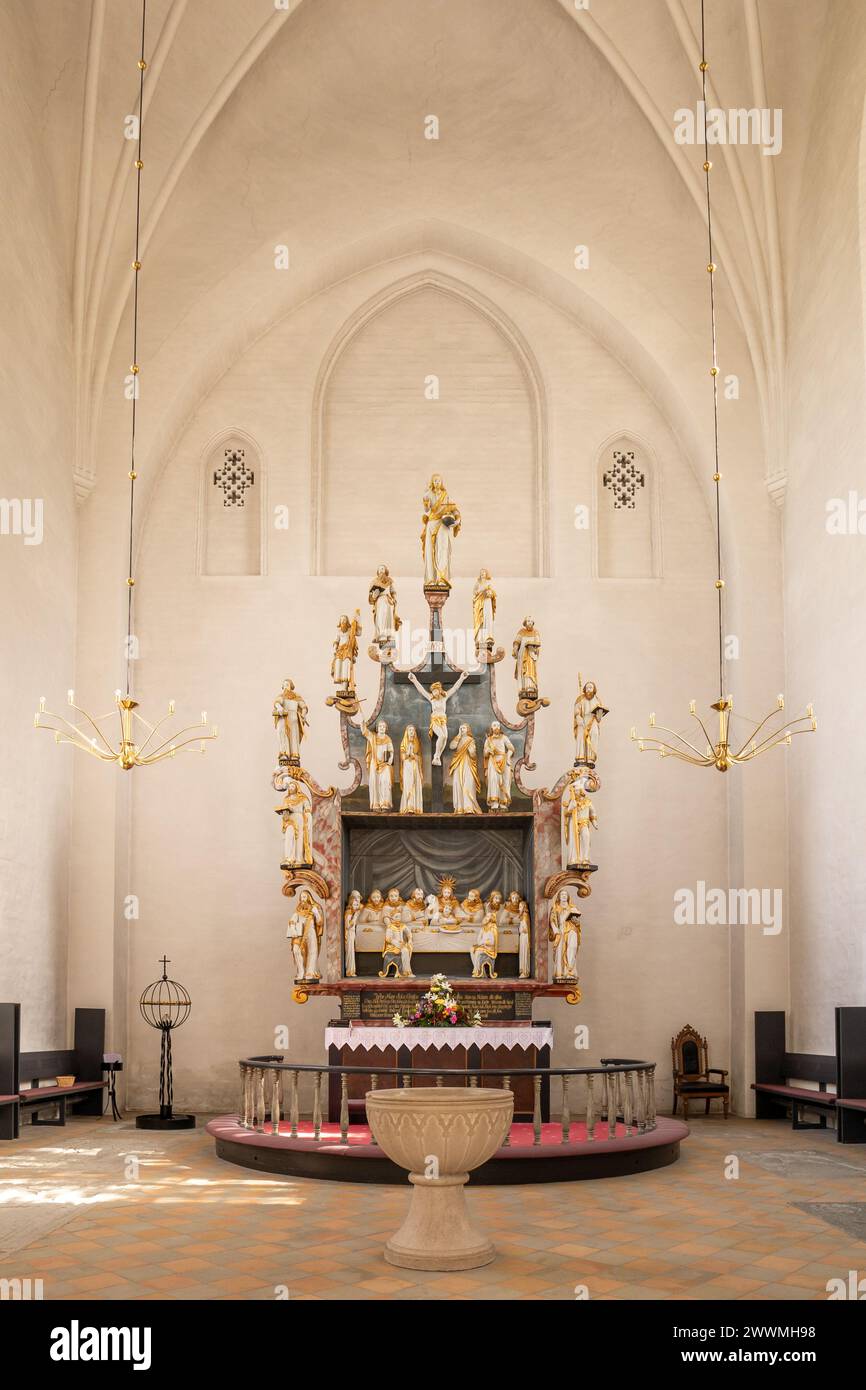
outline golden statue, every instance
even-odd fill
[[[477,795],[480,790],[480,782],[478,773],[476,744],[469,725],[464,723],[460,725],[458,733],[449,746],[455,752],[448,767],[451,777],[453,811],[457,814],[481,814],[481,808],[478,802]]]
[[[428,732],[431,739],[435,739],[432,760],[434,766],[441,765],[442,756],[447,742],[447,723],[446,708],[448,700],[459,691],[468,673],[465,669],[448,692],[439,681],[434,681],[431,685],[429,692],[424,688],[413,671],[408,672],[408,678],[415,688],[431,704],[431,714]]]
[[[531,969],[531,925],[528,905],[525,900],[521,900],[518,928],[519,934],[518,962],[519,970],[519,978],[529,978]]]
[[[577,769],[572,769],[562,795],[561,804],[562,829],[565,846],[563,868],[584,867],[590,864],[590,844],[592,831],[598,824],[598,819],[587,793],[588,788],[594,790],[598,780],[591,774],[582,773]]]
[[[377,723],[375,732],[371,731],[365,721],[360,724],[361,731],[367,743],[365,759],[368,773],[370,809],[374,811],[390,811],[392,807],[392,791],[394,752],[393,743],[388,734],[387,722],[381,720]]]
[[[598,737],[601,721],[610,711],[599,702],[595,683],[589,680],[585,682],[579,673],[578,678],[578,694],[574,705],[573,728],[575,743],[575,765],[586,764],[594,766],[597,759]]]
[[[350,621],[347,615],[340,616],[337,635],[333,643],[333,655],[330,671],[333,683],[342,688],[340,694],[347,696],[354,695],[354,669],[358,654],[358,636],[362,631],[360,623],[360,610],[356,609],[354,618]]]
[[[460,532],[461,520],[459,509],[450,499],[441,476],[434,474],[424,495],[421,538],[421,544],[424,563],[424,589],[451,589],[450,578],[452,537]]]
[[[474,636],[476,652],[482,650],[491,651],[494,645],[494,621],[496,610],[496,594],[493,587],[489,570],[481,568],[473,592],[473,614]]]
[[[356,933],[358,922],[362,907],[362,899],[359,890],[352,890],[349,895],[344,915],[345,977],[353,977],[357,976],[356,955]]]
[[[398,922],[389,918],[385,923],[384,940],[382,950],[383,968],[378,972],[380,978],[387,978],[393,966],[395,977],[400,977],[402,970],[402,951],[404,945],[402,927]]]
[[[397,632],[402,625],[402,620],[397,613],[397,600],[396,589],[387,566],[380,565],[369,588],[369,602],[372,610],[374,629],[374,638],[380,649],[390,649],[395,643]]]
[[[419,814],[423,812],[423,795],[422,752],[419,738],[414,725],[407,725],[400,744],[400,771],[401,793],[400,812],[406,814]]]
[[[459,905],[459,914],[464,924],[470,926],[480,926],[484,918],[485,908],[478,889],[471,889],[466,897]]]
[[[445,875],[440,878],[440,892],[438,896],[432,894],[428,897],[427,906],[428,925],[444,932],[459,931],[461,926],[459,906],[455,893],[455,879],[449,875]]]
[[[572,903],[568,890],[564,887],[559,893],[550,908],[548,922],[548,940],[554,945],[553,960],[553,977],[555,981],[576,981],[577,957],[581,940],[580,912]]]
[[[473,967],[472,978],[482,978],[486,969],[489,979],[497,978],[495,967],[498,950],[498,928],[495,915],[489,911],[485,916],[476,938],[475,944],[470,947],[470,955]]]
[[[532,617],[525,617],[521,628],[514,639],[512,653],[515,660],[515,677],[518,682],[519,696],[523,699],[535,701],[538,697],[538,678],[537,667],[540,654],[541,638]]]
[[[303,890],[300,895],[297,907],[288,924],[287,935],[291,941],[296,970],[296,982],[320,980],[318,961],[324,926],[324,918],[322,910],[309,891]]]
[[[273,706],[273,718],[279,741],[279,761],[300,765],[300,747],[307,724],[308,707],[301,695],[296,692],[293,681],[286,679],[283,683],[280,695],[275,699]]]
[[[504,810],[510,806],[512,797],[513,765],[515,753],[514,745],[503,731],[499,722],[495,720],[491,725],[483,746],[483,762],[486,784],[486,798],[489,811]]]
[[[299,781],[289,778],[286,783],[284,800],[276,811],[280,815],[284,839],[283,867],[308,867],[313,865],[312,840],[312,811],[311,800],[304,787]]]

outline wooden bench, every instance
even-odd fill
[[[780,1106],[790,1107],[793,1129],[827,1128],[827,1116],[832,1113],[837,1116],[836,1137],[841,1143],[866,1142],[866,1007],[844,1006],[835,1009],[836,1052],[834,1056],[790,1053],[785,1050],[785,1013],[781,1011],[761,1011],[755,1013],[755,1081],[751,1087],[756,1093],[756,1117],[776,1118]],[[804,1121],[803,1110],[818,1110],[818,1122]],[[814,1082],[819,1089],[798,1085],[793,1082]],[[835,1085],[834,1093],[827,1090],[827,1085]]]
[[[755,1015],[755,1081],[751,1087],[756,1093],[756,1118],[777,1118],[779,1106],[790,1107],[793,1129],[826,1129],[828,1113],[836,1111],[837,1095],[827,1091],[827,1085],[837,1083],[836,1056],[790,1053],[785,1050],[785,1011],[757,1011]],[[820,1111],[817,1122],[807,1121],[802,1118],[804,1108]],[[817,1083],[818,1089],[790,1084],[794,1081]]]
[[[109,1083],[103,1078],[103,1062],[105,1011],[101,1009],[75,1009],[73,1049],[19,1052],[20,1028],[20,1004],[0,1004],[0,1139],[18,1138],[21,1112],[25,1107],[32,1111],[31,1124],[65,1126],[68,1106],[75,1104],[81,1114],[102,1115],[103,1103],[102,1093]],[[74,1085],[63,1087],[56,1084],[40,1085],[43,1081],[53,1082],[60,1075],[74,1075]],[[57,1112],[52,1118],[44,1119],[39,1113],[49,1107]]]

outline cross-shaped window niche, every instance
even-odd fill
[[[603,485],[612,492],[614,509],[635,509],[637,490],[645,487],[645,475],[636,464],[634,451],[613,450],[613,466],[603,473]]]
[[[225,448],[224,461],[220,469],[216,470],[213,475],[214,487],[223,487],[223,507],[243,507],[245,503],[245,491],[254,486],[255,474],[245,465],[245,451],[241,448]]]

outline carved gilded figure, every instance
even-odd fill
[[[280,695],[275,699],[273,706],[273,717],[278,736],[280,759],[296,764],[300,764],[300,748],[308,723],[307,719],[308,707],[300,694],[296,692],[293,681],[287,679],[283,684]]]
[[[493,912],[496,917],[498,923],[499,915],[503,906],[503,894],[498,890],[493,890],[485,904],[485,910],[489,912]]]
[[[438,897],[434,897],[435,907],[435,925],[438,930],[448,932],[460,930],[459,906],[454,891],[455,880],[450,876],[443,876],[440,880],[440,892]]]
[[[447,692],[440,681],[434,681],[428,692],[421,684],[414,672],[409,672],[409,679],[416,689],[431,705],[431,716],[428,732],[431,739],[435,739],[432,760],[433,765],[440,766],[448,737],[446,710],[448,700],[459,691],[468,673],[463,671],[453,686]]]
[[[459,915],[464,924],[478,926],[483,922],[485,908],[478,889],[471,889],[459,905]]]
[[[598,752],[598,737],[602,719],[610,712],[598,701],[597,688],[594,682],[590,680],[584,681],[579,673],[578,680],[578,694],[575,701],[573,720],[573,730],[575,742],[575,764],[587,763],[594,766]]]
[[[460,725],[458,733],[449,746],[454,754],[449,765],[451,780],[453,809],[456,814],[481,814],[481,809],[477,797],[480,787],[477,765],[477,753],[475,740],[468,724],[464,723]]]
[[[496,595],[489,570],[481,568],[473,590],[473,614],[474,636],[476,652],[483,650],[490,651],[494,645],[494,622],[496,610]]]
[[[402,920],[403,899],[398,888],[392,887],[388,892],[385,901],[385,907],[395,919]]]
[[[421,544],[424,563],[424,587],[432,589],[450,589],[450,578],[452,537],[459,533],[461,524],[460,510],[450,499],[441,475],[434,474],[424,495],[421,538]]]
[[[518,966],[519,978],[529,978],[531,969],[531,928],[530,917],[527,903],[523,899],[520,904],[520,909],[518,927],[519,936],[518,959]]]
[[[541,645],[541,638],[532,617],[526,616],[513,642],[512,653],[515,660],[515,677],[518,683],[519,694],[522,699],[535,700],[538,696],[538,663]]]
[[[401,927],[401,977],[410,979],[415,978],[411,965],[413,949],[413,939],[411,926],[404,923]]]
[[[562,829],[564,846],[563,868],[587,866],[590,862],[590,846],[592,830],[598,825],[598,819],[587,793],[587,787],[596,784],[591,774],[577,774],[573,770],[565,786],[561,800]]]
[[[486,969],[490,979],[497,978],[495,967],[498,950],[498,927],[494,913],[486,913],[477,934],[475,943],[470,947],[470,956],[472,963],[472,978],[482,978]]]
[[[551,905],[548,920],[548,939],[553,945],[553,980],[573,981],[576,977],[576,966],[580,940],[580,912],[573,904],[567,889],[562,889]]]
[[[311,800],[301,783],[291,778],[287,781],[284,799],[278,811],[281,816],[284,843],[283,864],[288,867],[308,867],[313,864],[312,839],[312,811]]]
[[[375,926],[381,925],[383,917],[384,903],[384,898],[380,890],[376,889],[371,891],[370,896],[362,908],[359,917],[359,922],[363,927],[365,931],[372,931]]]
[[[505,927],[517,928],[519,923],[522,901],[518,890],[512,890],[501,906],[498,917],[499,925]]]
[[[342,688],[343,693],[350,694],[354,692],[355,684],[354,666],[358,656],[358,636],[362,631],[360,623],[360,611],[356,609],[354,618],[350,620],[346,614],[339,619],[337,635],[333,643],[333,655],[331,665],[331,678],[334,684]]]
[[[362,899],[359,890],[352,890],[349,895],[344,915],[345,977],[355,977],[357,973],[355,947],[356,949],[356,931],[362,907]]]
[[[392,966],[396,978],[402,974],[402,953],[404,944],[402,927],[400,923],[394,920],[389,920],[385,923],[384,938],[382,950],[382,969],[378,972],[381,979],[387,978]]]
[[[381,720],[377,723],[375,732],[371,731],[365,721],[361,723],[361,731],[367,743],[367,749],[365,758],[368,774],[370,809],[376,811],[392,810],[392,791],[394,754],[393,743],[388,734],[387,722]]]
[[[321,978],[318,967],[319,952],[324,928],[324,918],[322,910],[309,891],[303,890],[300,895],[296,909],[288,924],[287,936],[291,941],[296,970],[296,982],[317,981]]]
[[[513,767],[515,752],[514,745],[502,730],[499,722],[493,721],[485,740],[483,751],[483,763],[485,775],[487,804],[490,811],[507,809],[511,805],[512,791]]]
[[[369,590],[369,602],[372,610],[375,639],[380,648],[389,648],[393,646],[402,621],[397,612],[397,598],[396,589],[387,566],[382,565],[378,568]]]
[[[423,812],[422,752],[418,735],[414,725],[407,725],[400,744],[400,771],[401,793],[400,812],[407,814],[419,814]]]
[[[424,925],[426,921],[426,903],[423,889],[416,887],[412,892],[403,909],[403,919],[409,926],[419,927]]]

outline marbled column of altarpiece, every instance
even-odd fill
[[[324,959],[327,970],[322,972],[323,978],[336,980],[342,977],[342,851],[340,809],[340,795],[338,791],[331,797],[315,797],[313,811],[313,850],[315,866],[330,886],[330,895],[322,904],[325,921]]]

